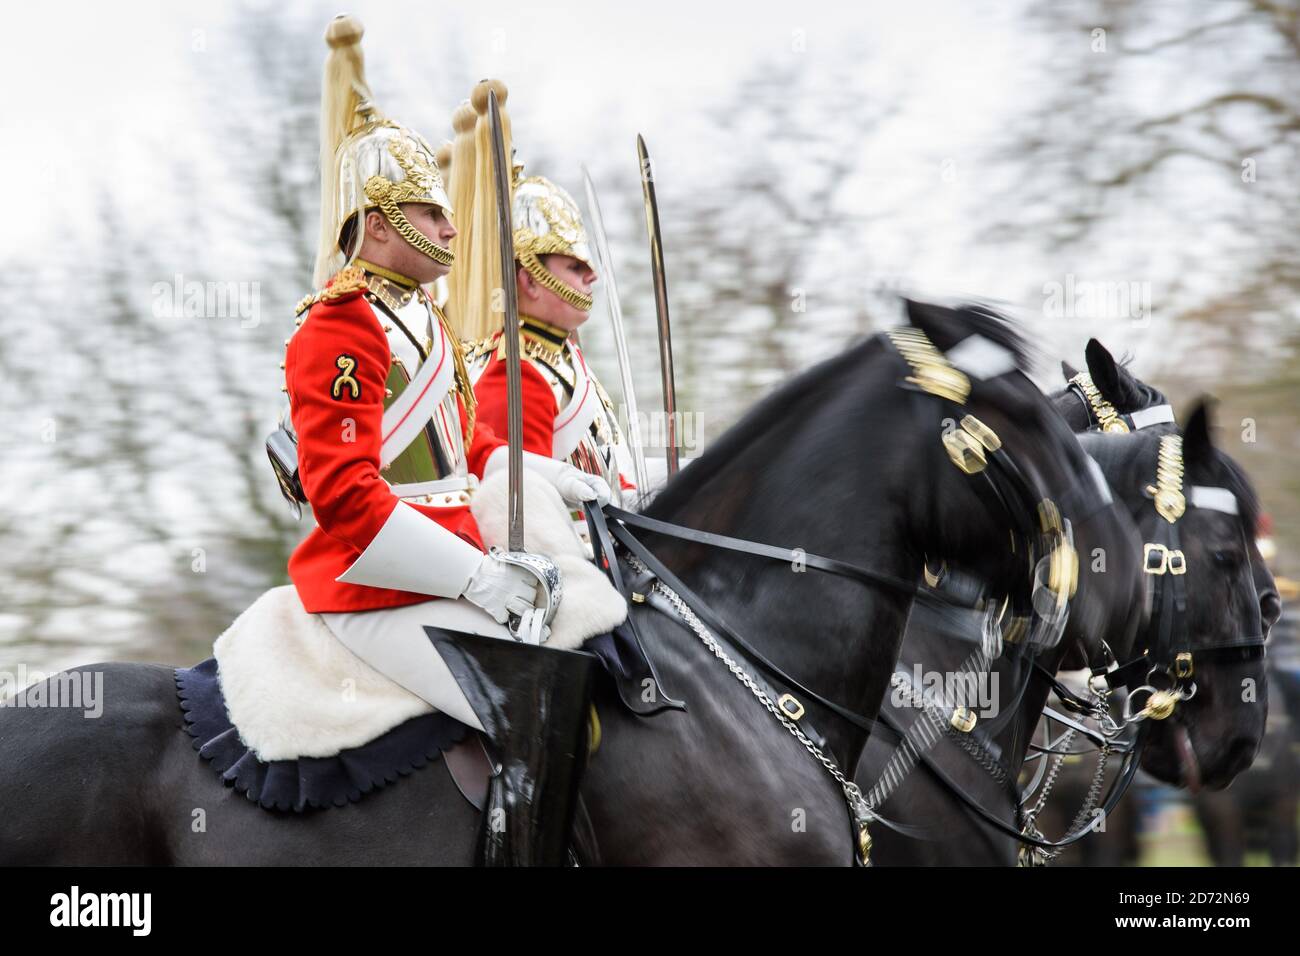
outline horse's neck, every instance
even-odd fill
[[[645,720],[612,716],[607,752],[592,763],[592,803],[595,822],[615,842],[628,841],[622,860],[725,862],[779,858],[826,862],[847,857],[851,834],[834,830],[833,821],[846,819],[843,794],[833,778],[691,629],[647,604],[636,606],[637,625],[670,694],[686,700],[688,711]],[[901,399],[892,379],[859,366],[852,374],[780,407],[741,445],[723,441],[660,494],[649,515],[684,526],[830,557],[908,581],[919,578],[921,557],[904,525],[912,494],[929,476],[899,452],[916,444],[906,415],[891,414]],[[646,544],[728,627],[808,689],[869,718],[877,714],[898,650],[912,596],[789,563],[647,535]],[[842,718],[797,694],[844,776],[851,776],[866,736]],[[654,823],[690,851],[651,848],[624,823],[629,800],[654,816]],[[804,849],[820,845],[801,831],[790,847],[790,806],[822,822],[828,857]],[[759,667],[733,646],[734,663],[745,673],[761,675]],[[736,844],[749,832],[763,833],[767,846]],[[777,814],[760,823],[751,811],[757,805]],[[863,409],[872,410],[876,421],[863,423]],[[732,844],[717,849],[720,833]]]
[[[833,702],[868,717],[876,713],[896,657],[912,596],[785,562],[673,542],[662,550],[664,560],[732,629],[800,683]],[[816,489],[797,479],[788,495],[770,493],[780,482],[767,482],[742,461],[707,482],[681,514],[667,518],[693,527],[842,560],[909,581],[918,573],[919,561],[891,519],[872,521],[867,512],[887,510],[903,482],[892,476],[864,473],[845,462],[831,482],[842,481],[844,487]],[[866,736],[827,709],[798,695],[841,763],[850,770],[857,760]],[[806,461],[800,454],[777,448],[767,460]],[[853,514],[831,513],[826,502],[854,502]]]

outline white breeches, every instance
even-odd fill
[[[400,607],[358,612],[324,613],[320,615],[333,634],[354,654],[373,668],[443,712],[478,730],[484,729],[450,670],[423,629],[425,625],[511,640],[508,630],[480,608],[462,598],[433,600]]]

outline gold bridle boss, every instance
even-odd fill
[[[1064,520],[1054,500],[1043,496],[1035,505],[1040,540],[1028,549],[1035,593],[1049,593],[1051,608],[1039,607],[1037,600],[1030,603],[1052,627],[1045,639],[1037,634],[1030,642],[1050,647],[1056,643],[1064,626],[1069,600],[1076,594],[1078,579],[1078,559],[1068,521]],[[963,415],[956,428],[945,430],[941,440],[952,463],[967,476],[984,475],[992,483],[1009,484],[1014,493],[1003,496],[1008,501],[1027,501],[1034,493],[1002,448],[1001,440],[994,430],[970,413]],[[947,359],[918,328],[905,327],[888,330],[888,337],[913,371],[904,381],[923,391],[964,407],[971,390],[970,378]],[[1031,617],[1017,614],[1002,630],[1002,639],[1010,644],[1019,642],[1029,629]],[[1010,596],[1003,601],[996,622],[1000,627]],[[1000,466],[986,473],[990,461]],[[927,567],[927,580],[932,580]]]

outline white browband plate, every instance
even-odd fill
[[[969,375],[982,380],[994,378],[1015,370],[1017,366],[1016,356],[1013,352],[985,337],[979,334],[972,334],[947,351],[946,356],[950,363]]]
[[[1171,424],[1176,422],[1172,407],[1168,403],[1132,412],[1129,416],[1134,428],[1138,430],[1160,424]]]
[[[1240,514],[1236,497],[1229,489],[1220,487],[1198,486],[1189,487],[1188,502],[1195,507],[1219,511],[1223,513],[1234,515]]]

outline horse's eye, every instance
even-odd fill
[[[1240,565],[1241,561],[1241,555],[1239,552],[1230,550],[1216,550],[1211,553],[1213,560],[1217,567],[1227,569],[1233,569]]]

